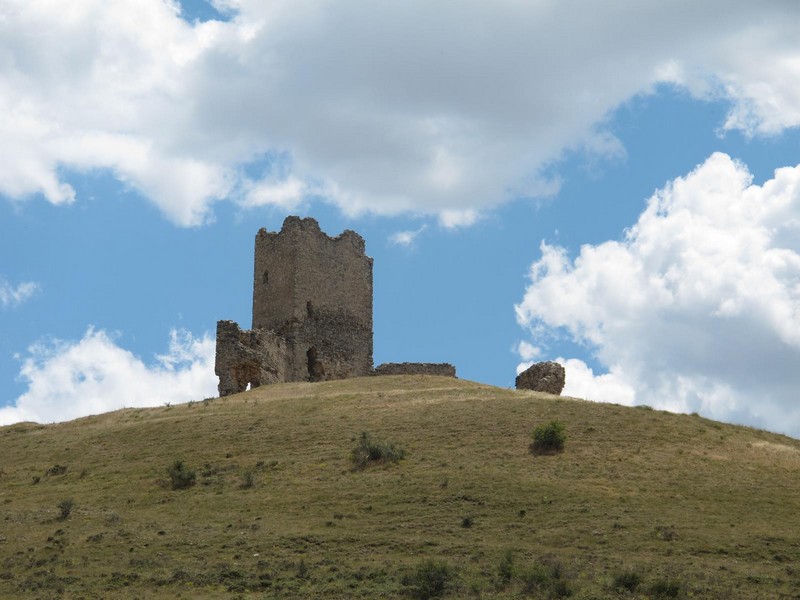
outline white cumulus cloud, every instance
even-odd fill
[[[181,225],[199,225],[213,218],[213,203],[229,198],[246,206],[275,205],[289,209],[308,199],[324,199],[348,214],[409,212],[436,215],[445,227],[469,226],[493,207],[514,198],[544,196],[557,187],[557,178],[542,177],[541,169],[571,147],[615,159],[626,151],[602,125],[610,112],[635,95],[651,93],[659,83],[681,86],[697,98],[730,100],[731,110],[721,128],[740,129],[752,135],[775,133],[800,123],[800,5],[794,0],[607,1],[600,4],[576,0],[408,1],[376,5],[360,0],[218,0],[213,4],[231,16],[231,21],[185,22],[176,1],[158,0],[4,0],[0,10],[0,194],[19,200],[38,194],[53,203],[69,204],[77,194],[69,183],[69,172],[104,168],[156,204],[169,219]]]
[[[196,400],[216,395],[217,378],[214,374],[215,341],[207,336],[197,339],[187,332],[174,330],[170,333],[169,350],[163,355],[157,356],[154,363],[147,364],[129,351],[120,347],[107,332],[90,328],[78,342],[50,341],[31,346],[21,368],[20,376],[29,387],[12,405],[0,408],[0,426],[20,421],[57,422],[128,407],[145,407]]]
[[[40,290],[39,284],[35,282],[24,282],[14,285],[0,274],[0,307],[15,307],[23,303],[29,299]]]
[[[753,185],[747,167],[718,152],[685,177],[677,178],[649,200],[646,209],[621,240],[583,246],[573,261],[565,249],[542,243],[542,257],[531,266],[531,282],[516,310],[519,323],[530,329],[539,340],[548,333],[566,335],[593,348],[599,361],[609,369],[608,374],[594,375],[585,364],[568,364],[566,393],[629,404],[636,402],[683,412],[696,412],[715,418],[759,426],[796,435],[800,434],[800,283],[800,166],[781,168],[764,185]]]

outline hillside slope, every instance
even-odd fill
[[[451,597],[698,598],[797,598],[800,594],[800,529],[800,441],[689,416],[500,389],[461,380],[429,377],[375,377],[326,383],[274,385],[227,398],[153,409],[129,409],[55,425],[18,424],[0,429],[0,598],[184,598],[425,597],[438,592],[437,581]],[[403,461],[354,471],[349,457],[362,430],[405,449]],[[563,454],[533,457],[528,450],[532,427],[554,419],[564,422],[568,437]],[[196,485],[182,491],[169,488],[166,469],[177,459],[197,471]]]

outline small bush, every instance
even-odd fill
[[[615,590],[626,590],[630,592],[634,592],[640,584],[642,580],[641,576],[634,571],[630,570],[616,574],[613,579],[612,586]]]
[[[254,474],[252,470],[248,469],[243,472],[242,476],[242,480],[240,484],[240,489],[249,489],[254,487],[255,483],[255,479]]]
[[[654,536],[658,539],[665,541],[672,541],[678,538],[678,535],[674,527],[675,526],[669,526],[659,525],[654,528]]]
[[[531,452],[535,454],[553,454],[563,450],[566,437],[564,425],[558,421],[554,420],[546,424],[536,427],[533,432],[533,441],[530,446]]]
[[[195,471],[188,468],[182,460],[176,460],[171,466],[167,468],[167,472],[172,490],[186,489],[193,486],[196,481],[196,475]]]
[[[453,586],[454,574],[453,570],[446,564],[432,560],[427,560],[418,566],[413,574],[405,576],[402,581],[403,585],[408,587],[408,591],[412,598],[419,600],[426,600],[441,597]]]
[[[498,575],[501,588],[507,586],[514,576],[515,572],[513,553],[509,550],[503,556],[498,567]]]
[[[680,594],[680,584],[675,582],[663,579],[659,579],[651,585],[649,591],[654,598],[678,598]]]
[[[63,521],[69,518],[72,509],[74,504],[72,499],[68,498],[60,501],[57,505],[60,511],[59,520]]]
[[[302,558],[297,565],[296,570],[296,577],[299,579],[304,579],[308,578],[309,572],[308,566]]]
[[[559,579],[553,583],[551,590],[551,598],[565,598],[570,597],[573,593],[572,589],[567,581]]]
[[[534,564],[522,570],[520,574],[520,578],[523,584],[524,593],[530,595],[535,593],[545,587],[551,579],[551,570],[542,564]]]
[[[365,469],[369,464],[392,463],[396,463],[404,457],[405,453],[402,449],[397,447],[392,443],[373,441],[368,432],[362,432],[356,447],[352,450],[351,459],[355,469]]]

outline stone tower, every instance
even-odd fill
[[[333,239],[321,231],[316,220],[309,218],[287,217],[279,234],[261,229],[256,236],[252,328],[274,331],[289,342],[293,353],[288,381],[339,379],[370,374],[373,362],[373,260],[365,254],[365,242],[361,236],[349,229]]]
[[[255,255],[252,330],[244,331],[231,321],[220,321],[217,325],[217,349],[215,371],[220,378],[219,391],[221,396],[269,383],[297,381],[317,381],[369,375],[372,371],[373,351],[372,310],[372,259],[365,254],[365,243],[361,236],[349,229],[333,239],[321,231],[316,220],[291,216],[286,218],[279,233],[258,230],[255,241]]]

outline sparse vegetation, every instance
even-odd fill
[[[638,588],[642,581],[642,577],[636,571],[630,570],[626,570],[615,575],[613,579],[612,586],[615,590],[621,590],[630,592],[634,592]]]
[[[361,435],[356,446],[351,453],[351,460],[355,469],[363,469],[372,464],[397,463],[406,456],[404,450],[391,443],[373,440],[368,432],[364,431]]]
[[[299,579],[306,579],[309,574],[309,570],[307,565],[304,559],[301,559],[297,565],[296,577]]]
[[[531,452],[535,454],[553,454],[563,451],[566,438],[565,427],[560,421],[552,420],[546,424],[538,426],[533,430],[533,440],[530,446]]]
[[[186,466],[182,460],[175,460],[174,463],[167,468],[167,474],[169,478],[169,483],[172,490],[181,490],[189,488],[195,485],[196,481],[196,472]]]
[[[59,520],[63,521],[68,519],[70,515],[73,508],[74,503],[71,498],[67,498],[62,500],[56,505],[59,510]]]
[[[254,472],[250,469],[246,469],[242,474],[242,480],[240,484],[240,489],[249,489],[255,486],[255,479]]]
[[[501,588],[505,587],[509,585],[515,573],[514,559],[513,552],[508,549],[503,555],[498,568],[498,575],[499,583]]]
[[[545,589],[551,580],[551,573],[544,565],[536,563],[520,569],[519,576],[523,586],[523,593],[527,595],[534,594],[541,590]]]
[[[649,588],[650,594],[655,598],[660,599],[679,598],[681,589],[680,584],[674,581],[663,579],[657,579]]]
[[[124,598],[295,599],[381,598],[401,600],[436,590],[437,572],[417,570],[429,560],[448,569],[442,597],[490,600],[572,598],[576,600],[725,598],[790,600],[800,588],[800,547],[787,527],[800,511],[800,441],[696,417],[506,391],[461,380],[432,380],[422,377],[379,377],[319,383],[263,386],[244,396],[217,399],[203,406],[123,410],[55,425],[20,424],[0,428],[0,450],[5,474],[0,481],[0,598]],[[365,431],[408,450],[399,468],[371,468],[354,472],[350,453],[359,441],[342,433]],[[563,455],[537,460],[526,452],[533,426],[556,420],[566,425],[568,437]],[[197,470],[196,483],[188,492],[173,492],[166,470],[176,457],[184,460],[183,471]],[[641,576],[635,591],[612,587],[616,577],[630,570]],[[67,519],[60,521],[58,503],[67,497],[76,500]],[[70,466],[60,477],[46,473],[55,463]],[[254,488],[241,491],[248,469],[254,473]]]
[[[451,567],[443,562],[428,559],[419,564],[413,573],[403,578],[403,584],[407,589],[409,595],[416,600],[427,600],[444,596],[453,586],[455,573]]]

